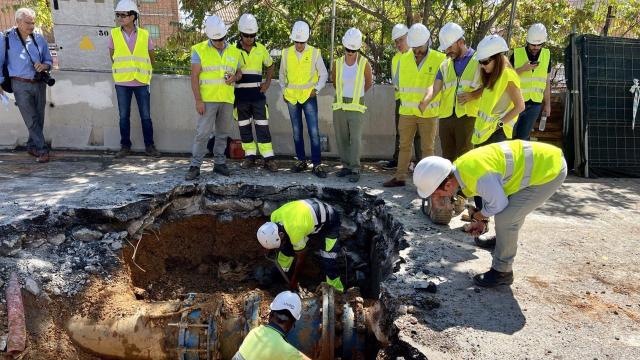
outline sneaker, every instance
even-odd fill
[[[306,170],[308,168],[308,164],[306,161],[302,160],[303,161],[299,160],[291,167],[291,171],[295,173],[299,173]]]
[[[161,157],[161,153],[156,149],[154,145],[150,145],[145,148],[145,153],[148,157],[149,156],[157,158]]]
[[[247,169],[251,168],[255,166],[255,157],[245,157],[245,159],[241,162],[240,167],[243,169]]]
[[[122,147],[114,156],[114,158],[118,159],[123,158],[129,155],[131,152],[130,148],[124,147]]]
[[[511,285],[513,282],[513,272],[500,272],[491,268],[488,272],[474,276],[473,280],[476,285],[483,287],[495,287],[501,285]]]
[[[226,164],[215,164],[213,170],[216,173],[220,174],[224,176],[228,176],[231,174],[229,169]]]
[[[276,172],[278,171],[278,167],[276,162],[275,160],[271,158],[266,158],[268,159],[264,159],[264,168],[271,172]]]
[[[349,182],[354,183],[358,182],[360,178],[360,173],[354,172],[352,172],[348,177]]]
[[[351,174],[352,173],[351,170],[345,167],[341,168],[336,174],[337,177],[344,177]]]
[[[401,187],[405,186],[405,181],[401,180],[397,180],[395,177],[383,183],[383,187]]]
[[[327,177],[327,173],[323,166],[321,165],[315,165],[312,170],[312,173],[318,177],[319,178],[325,178]]]
[[[388,170],[395,169],[397,166],[397,160],[391,160],[382,166],[383,168]]]
[[[483,234],[477,237],[474,237],[474,241],[477,246],[481,248],[487,249],[491,249],[495,248],[496,242],[496,236],[494,235],[489,235]]]
[[[43,153],[38,156],[36,160],[39,163],[45,163],[49,162],[49,153]]]
[[[186,175],[185,176],[185,180],[193,180],[199,177],[200,173],[200,168],[195,166],[190,166],[190,167]]]

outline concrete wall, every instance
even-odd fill
[[[45,136],[54,149],[117,150],[120,146],[117,100],[110,73],[67,71],[59,71],[52,74],[57,80],[56,86],[48,89],[48,102],[45,124]],[[187,76],[158,76],[153,77],[151,89],[152,116],[156,146],[160,151],[186,153],[191,151],[196,119],[195,105]],[[363,134],[362,158],[388,158],[392,155],[395,135],[393,87],[386,85],[376,85],[367,94],[365,100],[368,107]],[[274,150],[277,155],[295,155],[288,110],[277,82],[273,82],[267,94]],[[8,110],[0,105],[0,147],[9,148],[25,144],[28,134],[17,107],[11,104]],[[319,95],[319,110],[320,132],[329,136],[329,151],[322,155],[337,157],[331,107],[334,91],[332,85],[328,84]],[[131,120],[131,135],[134,149],[143,149],[144,147],[137,107],[133,101]],[[233,138],[240,138],[236,127]]]

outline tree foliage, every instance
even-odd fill
[[[14,11],[20,8],[27,7],[35,10],[36,14],[35,22],[37,27],[41,28],[45,32],[51,31],[53,27],[53,22],[52,15],[48,0],[24,0],[20,1],[8,1],[5,3],[0,5],[0,12],[4,12],[6,13],[12,10]]]

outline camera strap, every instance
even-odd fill
[[[28,57],[30,61],[34,67],[35,69],[35,64],[29,51],[24,40],[21,35],[18,28],[15,28],[16,33],[23,46],[23,47],[27,53]],[[40,50],[39,50],[37,42],[33,34],[29,34],[32,39],[38,53],[38,58],[39,62],[42,62],[42,56]]]

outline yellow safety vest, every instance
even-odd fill
[[[449,58],[441,64],[440,68],[443,78],[443,82],[441,92],[440,109],[439,118],[446,118],[452,116],[455,107],[455,113],[458,118],[465,116],[475,117],[477,115],[479,99],[475,99],[459,105],[457,95],[461,93],[466,93],[474,91],[478,89],[482,86],[480,75],[481,75],[479,64],[474,54],[466,66],[461,76],[458,78],[455,71],[453,59]]]
[[[477,195],[477,181],[488,173],[499,173],[502,177],[502,186],[507,197],[529,186],[542,185],[551,181],[558,176],[563,166],[563,154],[561,149],[545,143],[514,140],[481,146],[468,152],[454,161],[455,171],[461,181],[460,186],[464,194],[468,197]]]
[[[284,50],[282,56],[283,65],[285,70],[286,78],[286,83],[284,91],[284,97],[288,102],[293,104],[306,102],[309,98],[311,93],[319,78],[315,65],[321,54],[320,50],[307,44],[299,60],[294,45]]]
[[[204,102],[213,102],[234,103],[234,86],[225,83],[225,73],[235,74],[241,57],[240,51],[235,47],[227,44],[221,56],[216,48],[210,45],[209,39],[193,46],[191,49],[197,53],[201,61],[202,70],[199,75],[199,80],[201,96]]]
[[[262,78],[263,66],[268,67],[273,64],[273,60],[265,46],[256,42],[252,47],[250,53],[247,54],[246,51],[239,49],[240,53],[243,58],[243,63],[241,69],[244,78],[234,86],[237,88],[249,88],[260,87]],[[260,81],[245,81],[245,75],[249,75],[250,79],[258,80],[258,76]]]
[[[351,103],[347,104],[343,103],[343,80],[342,76],[345,59],[344,56],[337,59],[336,64],[336,100],[332,106],[333,110],[357,111],[363,113],[364,113],[367,107],[359,102],[362,95],[362,89],[364,81],[366,65],[368,61],[364,56],[358,55],[357,64],[357,73],[354,85],[354,91]]]
[[[152,77],[152,66],[148,47],[149,35],[147,30],[141,28],[137,28],[137,37],[133,52],[130,51],[120,27],[112,28],[112,36],[114,47],[112,69],[113,80],[118,83],[137,80],[141,83],[149,85]]]
[[[494,85],[492,89],[484,88],[479,102],[478,113],[475,122],[475,127],[472,139],[472,144],[482,144],[501,126],[508,140],[512,138],[513,129],[518,118],[517,116],[503,123],[503,117],[515,106],[509,98],[509,104],[506,109],[499,113],[495,113],[495,107],[503,97],[508,97],[506,90],[508,83],[512,82],[520,89],[520,81],[516,72],[510,66],[505,66],[501,75]]]
[[[405,53],[400,52],[396,52],[392,59],[391,70],[392,78],[392,82],[394,86],[394,92],[395,100],[399,100],[400,99],[400,95],[398,91],[398,80],[397,75],[399,71],[398,65],[400,57],[404,55]],[[412,49],[409,49],[408,52],[412,52]]]
[[[531,100],[538,103],[542,103],[544,96],[544,92],[546,88],[550,58],[550,49],[542,48],[538,59],[539,65],[531,71],[526,71],[520,74],[522,95],[525,101]],[[514,49],[514,66],[518,68],[529,62],[528,56],[524,47]]]
[[[238,351],[241,357],[235,356],[234,359],[239,358],[243,360],[270,360],[279,359],[288,360],[303,359],[302,353],[285,340],[285,335],[278,329],[269,325],[262,325],[251,330],[245,338]]]
[[[424,112],[420,113],[419,105],[427,90],[434,82],[436,75],[441,63],[445,60],[446,55],[440,52],[430,49],[419,70],[415,61],[414,52],[408,52],[403,54],[399,60],[399,68],[398,79],[401,104],[398,112],[403,115],[415,116],[423,118],[433,118],[438,117],[440,104],[440,94],[436,95],[426,108]]]

